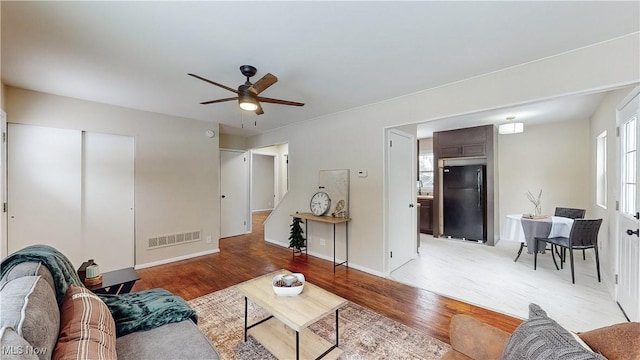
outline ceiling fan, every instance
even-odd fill
[[[285,100],[262,97],[258,95],[278,81],[277,77],[269,73],[265,75],[253,84],[249,81],[256,73],[257,69],[250,65],[243,65],[239,67],[241,72],[246,78],[246,82],[238,87],[237,90],[232,88],[215,82],[197,75],[190,73],[188,75],[230,91],[235,93],[239,96],[201,102],[201,104],[210,104],[238,100],[240,108],[249,111],[254,111],[258,116],[264,113],[260,103],[261,102],[295,106],[304,106],[304,103],[295,102]]]

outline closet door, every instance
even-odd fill
[[[82,188],[82,236],[85,247],[85,258],[94,258],[99,265],[102,272],[134,266],[134,137],[85,132],[83,141]]]
[[[60,129],[18,124],[9,124],[7,141],[8,201],[8,254],[12,253],[26,246],[36,244],[50,244],[63,253],[77,266],[82,263],[84,256],[81,244],[81,131]]]

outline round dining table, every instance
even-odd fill
[[[507,215],[502,227],[501,236],[501,240],[514,241],[524,243],[526,239],[522,224],[523,214],[513,214],[511,215]],[[548,237],[569,237],[570,232],[573,224],[573,219],[555,216],[547,216],[549,217],[538,219],[526,219],[536,222],[547,222],[551,221],[551,229]]]

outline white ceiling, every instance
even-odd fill
[[[245,2],[241,1],[207,2],[2,2],[2,82],[11,86],[149,111],[220,123],[222,132],[249,135],[416,92],[561,53],[635,32],[640,31],[640,5],[639,1],[500,2],[360,1],[338,2]],[[278,77],[280,81],[260,95],[307,103],[303,108],[263,103],[264,115],[241,112],[235,102],[201,105],[201,101],[231,97],[233,93],[187,76],[193,73],[234,88],[245,81],[237,67],[249,63],[258,69],[255,81],[269,71]],[[568,108],[551,101],[558,111]],[[463,125],[471,117],[462,117]]]

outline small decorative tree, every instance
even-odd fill
[[[289,239],[290,240],[289,247],[294,248],[299,250],[306,246],[306,240],[303,236],[304,232],[301,227],[302,219],[294,217],[291,225],[290,226],[291,229]]]

